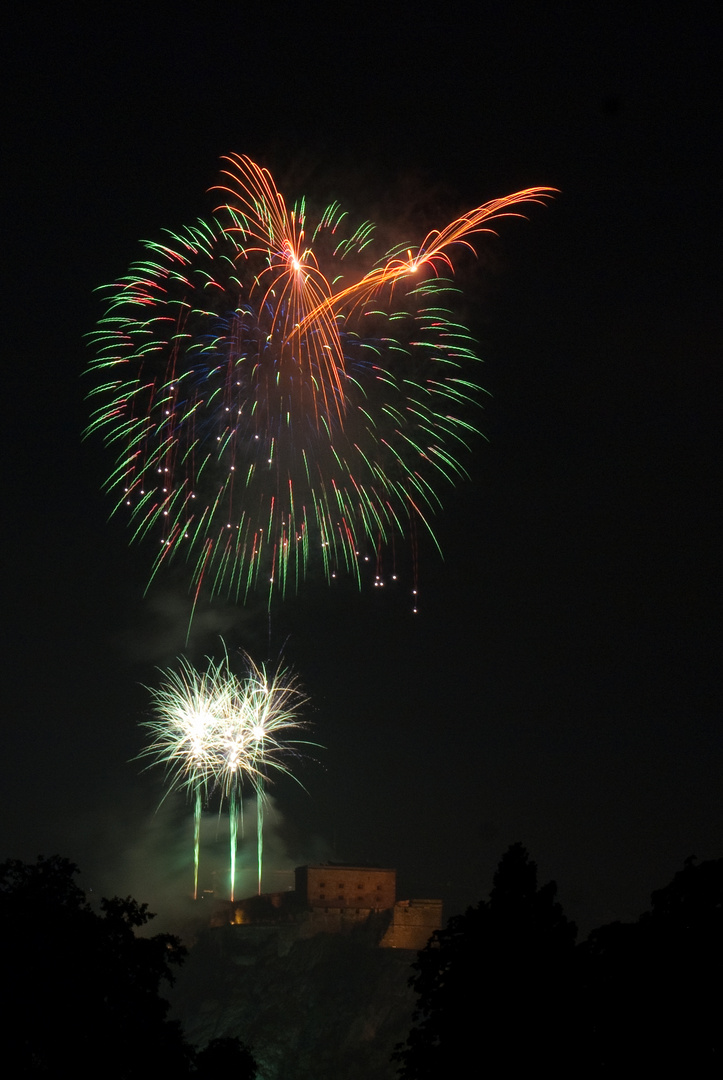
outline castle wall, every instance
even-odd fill
[[[396,900],[396,873],[395,869],[343,866],[331,864],[321,864],[296,868],[296,890],[303,902],[313,909],[333,909],[358,912],[393,908]]]
[[[393,912],[393,918],[389,928],[380,942],[380,947],[407,949],[418,951],[424,947],[434,931],[442,927],[442,900],[413,899],[396,903]]]

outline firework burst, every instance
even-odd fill
[[[337,203],[315,217],[302,199],[289,208],[269,173],[245,157],[224,158],[221,204],[210,219],[145,245],[146,256],[108,290],[108,308],[93,336],[94,411],[88,432],[98,431],[117,456],[108,486],[129,515],[135,539],[156,533],[159,546],[153,570],[181,556],[188,562],[194,593],[206,582],[211,592],[243,601],[252,589],[295,591],[316,559],[329,579],[341,569],[359,579],[360,551],[378,551],[420,521],[432,532],[431,518],[440,505],[439,489],[464,475],[463,461],[475,430],[467,414],[478,397],[476,359],[468,332],[453,319],[452,253],[521,203],[540,201],[550,190],[535,187],[478,207],[412,247],[405,245],[374,259],[372,224],[353,225]]]
[[[280,667],[271,673],[245,655],[245,674],[239,678],[232,670],[227,652],[219,663],[207,657],[206,670],[198,670],[182,658],[178,669],[163,670],[160,686],[151,689],[154,718],[141,724],[152,737],[140,757],[150,758],[150,765],[160,765],[165,771],[167,793],[180,789],[190,794],[194,808],[194,898],[198,893],[201,810],[216,795],[221,809],[227,803],[230,823],[230,895],[233,900],[239,822],[244,784],[250,786],[257,800],[258,887],[261,891],[263,839],[263,810],[266,788],[275,771],[294,776],[288,761],[302,742],[295,735],[302,726],[298,711],[307,700],[294,674]]]

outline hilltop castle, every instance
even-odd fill
[[[442,901],[433,899],[396,900],[396,869],[329,863],[320,863],[297,867],[295,871],[295,888],[286,892],[267,894],[233,902],[218,902],[212,924],[221,925],[228,922],[239,925],[295,924],[299,937],[308,937],[318,933],[344,933],[361,924],[375,922],[379,928],[379,947],[418,950],[424,947],[432,933],[442,925]]]

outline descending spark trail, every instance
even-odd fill
[[[117,457],[107,485],[129,514],[135,539],[160,531],[160,544],[151,577],[166,563],[185,556],[196,598],[202,585],[242,602],[252,590],[295,592],[315,561],[329,580],[342,570],[359,581],[362,549],[376,553],[421,521],[433,536],[432,517],[441,504],[439,489],[466,474],[462,463],[476,430],[467,413],[478,397],[477,360],[467,330],[453,318],[453,252],[521,205],[548,198],[551,189],[531,188],[477,207],[414,245],[403,245],[379,258],[372,255],[374,230],[368,221],[354,228],[336,202],[316,217],[303,199],[289,207],[268,172],[244,156],[224,158],[222,202],[210,219],[145,245],[146,255],[109,289],[108,308],[93,336],[94,411],[88,430],[100,432]]]
[[[230,861],[230,899],[234,899],[238,827],[244,782],[248,783],[256,795],[257,813],[258,888],[261,892],[263,815],[265,789],[273,770],[292,776],[287,760],[301,741],[292,735],[302,727],[298,714],[306,699],[294,675],[282,667],[271,673],[245,656],[246,670],[242,678],[233,674],[227,653],[219,663],[208,658],[205,671],[196,671],[186,659],[180,659],[180,670],[167,669],[158,688],[151,689],[155,717],[143,724],[152,739],[141,755],[165,770],[168,793],[173,790],[187,790],[194,801],[194,899],[198,894],[201,808],[216,793],[222,806],[226,800],[229,808]]]

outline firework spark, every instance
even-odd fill
[[[117,494],[116,509],[126,505],[136,539],[160,529],[160,545],[152,571],[183,554],[189,564],[195,594],[206,581],[212,592],[243,601],[251,589],[296,590],[317,557],[328,579],[342,569],[360,581],[360,551],[377,551],[421,521],[432,533],[432,516],[440,505],[439,488],[465,475],[463,461],[475,431],[468,408],[478,400],[477,361],[469,334],[453,317],[452,254],[517,206],[549,197],[550,189],[531,188],[477,207],[414,246],[404,245],[374,261],[372,224],[351,225],[338,203],[314,217],[303,198],[289,208],[269,173],[244,156],[225,158],[221,204],[210,219],[146,245],[146,256],[109,289],[109,305],[93,336],[96,407],[88,431],[99,431],[117,458],[107,486]]]
[[[266,788],[274,771],[293,776],[288,760],[301,741],[293,735],[302,727],[298,713],[306,698],[294,674],[280,667],[271,673],[245,655],[245,674],[239,678],[232,670],[227,652],[219,663],[207,657],[206,670],[197,670],[183,658],[178,669],[163,670],[160,686],[150,689],[155,717],[141,725],[151,734],[151,740],[140,756],[150,758],[152,765],[160,765],[165,770],[167,791],[184,790],[190,794],[194,805],[194,898],[198,893],[201,810],[217,794],[221,808],[228,803],[230,827],[230,899],[234,899],[238,823],[244,782],[250,786],[257,798],[258,888],[261,892],[263,821],[263,810]]]

